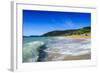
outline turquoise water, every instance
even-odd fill
[[[48,55],[49,55],[48,53],[52,54],[56,53],[66,55],[76,56],[78,55],[90,53],[91,50],[90,45],[90,39],[78,39],[72,38],[56,37],[23,37],[23,52],[22,50],[23,54],[22,52],[23,56],[23,62],[37,62],[48,61]],[[63,56],[58,56],[60,57],[56,57],[52,58],[52,60],[50,61],[59,60],[63,59]]]

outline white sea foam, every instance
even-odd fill
[[[66,40],[62,39],[61,41],[61,38],[59,42],[59,40],[55,42],[55,44],[50,43],[52,44],[48,44],[48,49],[47,49],[44,51],[51,53],[49,52],[54,53],[56,53],[68,55],[76,56],[77,55],[81,55],[85,54],[90,53],[90,49],[91,51],[90,46],[90,40],[86,39],[82,40],[84,39],[80,40],[80,39],[75,40],[77,39],[68,39]],[[78,42],[77,43],[77,41],[78,41]]]

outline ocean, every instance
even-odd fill
[[[76,57],[82,55],[90,54],[91,52],[91,43],[90,39],[84,38],[79,39],[81,38],[74,38],[58,37],[23,37],[23,42],[22,57],[23,55],[22,59],[24,63],[27,62],[43,62],[52,61],[56,61],[63,60],[61,61],[65,60],[66,56],[68,57]],[[87,57],[85,58],[83,59],[87,59]],[[75,58],[73,58],[74,61]],[[91,58],[88,58],[88,60],[89,59]]]

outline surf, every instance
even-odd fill
[[[23,51],[23,62],[36,62],[38,60],[39,56],[39,51],[40,47],[44,45],[44,42],[40,41],[34,41],[32,42],[31,42],[24,44],[23,48],[24,46]]]
[[[65,57],[67,56],[76,57],[82,55],[91,54],[91,44],[90,39],[82,39],[70,38],[60,37],[62,38],[58,37],[30,37],[32,38],[28,38],[25,40],[23,41],[27,41],[29,42],[25,42],[23,45],[23,62],[43,62],[47,61],[64,60]]]

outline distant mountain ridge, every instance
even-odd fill
[[[88,26],[86,27],[85,27],[77,29],[67,30],[62,30],[64,31],[60,30],[59,30],[48,32],[42,35],[43,36],[66,36],[75,35],[79,35],[87,33],[90,33],[91,32],[91,28],[92,27]]]

